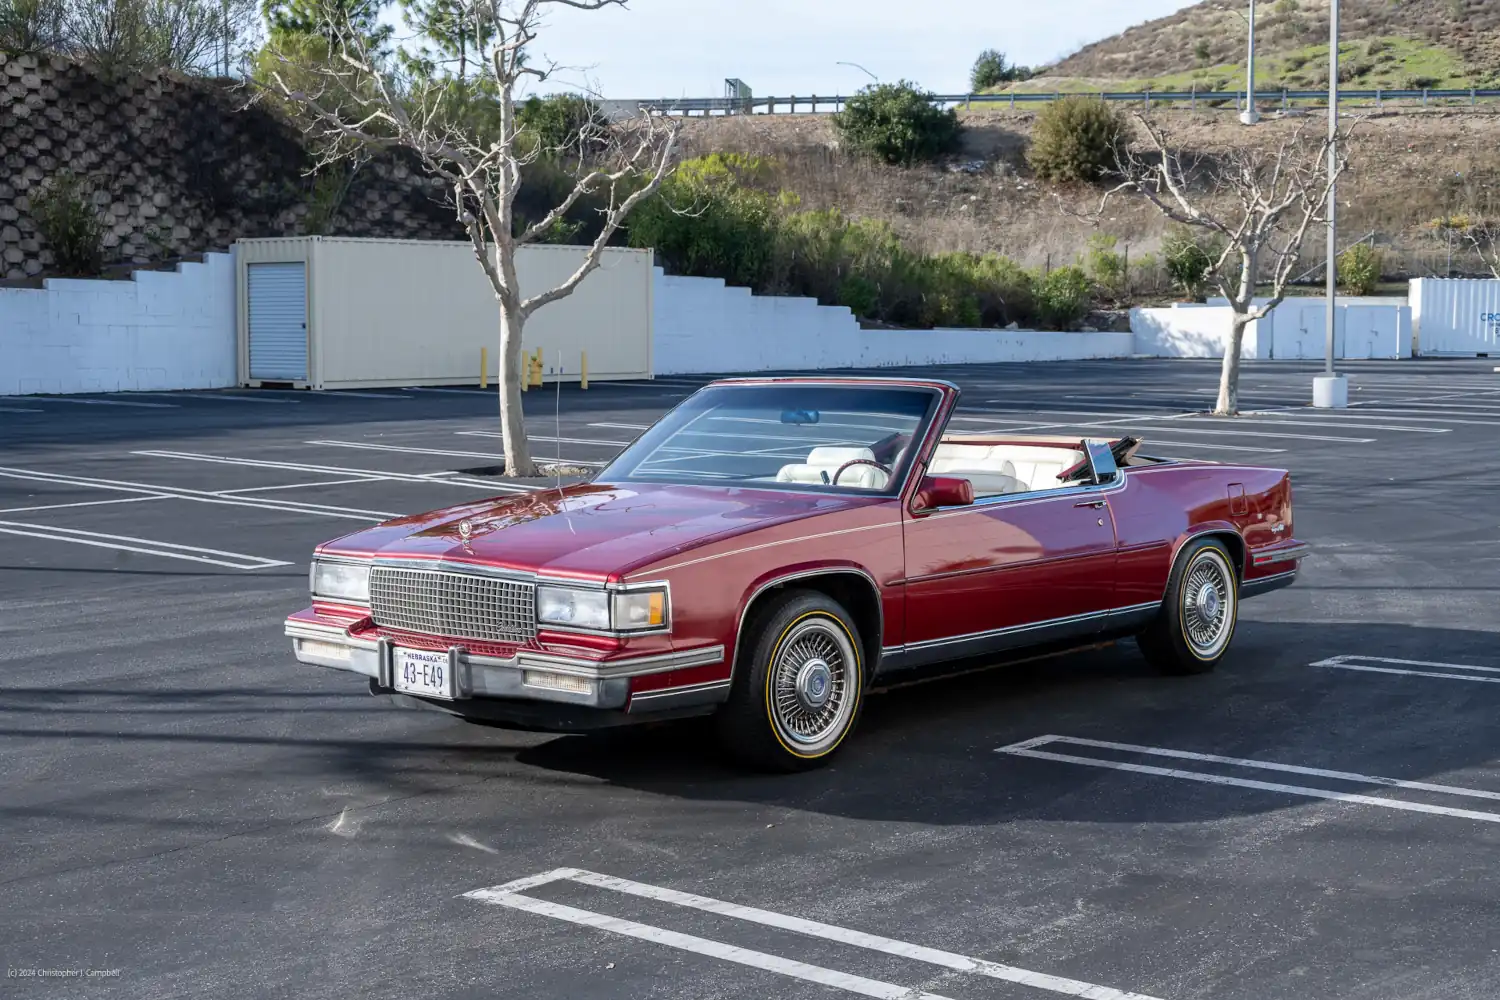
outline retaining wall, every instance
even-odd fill
[[[207,254],[204,263],[185,263],[173,271],[140,271],[127,281],[48,279],[42,289],[0,289],[0,394],[63,393],[217,388],[235,385],[235,287],[232,255]]]

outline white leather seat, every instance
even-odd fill
[[[1056,476],[1084,460],[1084,454],[1078,450],[1054,447],[1011,445],[987,445],[944,442],[939,444],[928,467],[929,474],[968,478],[974,485],[976,496],[1055,489],[1063,486]]]
[[[1012,462],[995,453],[1000,449],[996,446],[940,443],[928,468],[928,474],[966,479],[971,483],[976,498],[1027,492],[1028,486],[1016,476]]]
[[[822,485],[834,485],[833,479],[840,468],[853,461],[874,462],[875,458],[873,451],[866,447],[843,447],[825,446],[812,449],[805,464],[790,464],[782,467],[777,477],[777,481]],[[873,465],[861,464],[848,467],[838,481],[837,486],[876,490],[887,488],[889,477],[883,470]]]

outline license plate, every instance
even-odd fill
[[[394,689],[400,692],[448,700],[454,700],[453,686],[449,658],[447,652],[438,652],[398,649],[394,653]]]

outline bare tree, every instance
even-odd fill
[[[1495,278],[1500,279],[1500,221],[1492,219],[1476,219],[1464,231],[1464,238],[1474,249]]]
[[[587,11],[626,6],[626,0],[453,0],[441,7],[445,22],[438,30],[452,32],[455,19],[468,25],[466,38],[480,41],[477,74],[462,83],[412,74],[402,69],[399,60],[379,58],[350,24],[329,23],[326,37],[332,40],[330,59],[315,65],[294,65],[290,57],[269,71],[266,86],[293,109],[324,153],[324,162],[369,150],[407,149],[448,186],[456,212],[498,302],[501,425],[507,472],[519,476],[535,475],[521,408],[522,340],[525,324],[538,310],[571,294],[599,265],[604,249],[634,208],[657,191],[672,164],[679,129],[675,121],[646,115],[621,123],[594,122],[568,150],[548,150],[519,119],[517,98],[522,85],[545,82],[556,68],[537,64],[533,50],[545,13],[563,7]],[[515,264],[519,247],[546,238],[572,211],[593,205],[603,223],[576,270],[558,286],[524,295]],[[524,226],[514,211],[524,168],[545,155],[569,164],[575,175],[572,189],[541,219]]]
[[[1301,126],[1273,149],[1237,147],[1202,155],[1190,155],[1172,145],[1166,132],[1141,114],[1135,115],[1149,139],[1145,148],[1133,147],[1121,156],[1121,183],[1106,195],[1099,216],[1111,198],[1125,193],[1142,197],[1173,222],[1214,235],[1222,242],[1222,249],[1211,262],[1208,277],[1229,302],[1233,312],[1231,333],[1225,353],[1215,414],[1237,414],[1240,359],[1246,329],[1280,305],[1294,276],[1310,229],[1325,222],[1328,193],[1348,164],[1346,137],[1340,137],[1337,156],[1330,170],[1329,156],[1332,139],[1315,139]],[[1263,281],[1270,286],[1267,300],[1257,307],[1254,300]]]

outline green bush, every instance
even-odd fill
[[[597,103],[577,94],[563,93],[544,97],[532,96],[516,110],[520,125],[532,132],[539,146],[544,150],[558,152],[578,151],[582,140],[598,137],[607,129],[608,123]]]
[[[845,109],[832,117],[843,142],[850,148],[876,157],[888,163],[908,165],[957,150],[962,129],[955,111],[939,109],[933,102],[933,95],[920,90],[913,84],[903,81],[896,84],[880,84],[867,87],[846,103]]]
[[[1382,277],[1382,253],[1370,244],[1362,243],[1351,247],[1338,257],[1338,274],[1341,285],[1355,296],[1370,296],[1377,290]]]
[[[663,183],[659,195],[638,207],[628,221],[630,246],[656,249],[663,265],[676,273],[721,278],[729,283],[760,289],[770,276],[778,222],[771,197],[741,182],[763,175],[771,169],[766,160],[734,154],[717,154],[683,163]]]
[[[90,189],[75,176],[62,172],[54,177],[41,194],[32,198],[31,213],[43,240],[52,253],[54,270],[61,275],[76,277],[94,277],[103,271],[105,224],[92,202]]]
[[[928,256],[908,249],[888,222],[849,218],[836,210],[802,210],[796,196],[776,190],[780,164],[762,158],[720,154],[684,162],[665,183],[661,194],[639,207],[629,223],[630,245],[656,248],[663,265],[674,273],[720,278],[764,294],[810,296],[823,303],[845,305],[861,318],[910,327],[953,326],[969,327],[1035,323],[1037,309],[1035,278],[1011,260],[994,254],[952,253]],[[1060,310],[1065,320],[1073,315],[1069,306]]]
[[[1125,256],[1116,250],[1118,242],[1115,237],[1105,234],[1094,234],[1088,241],[1083,268],[1091,280],[1107,293],[1117,297],[1124,294],[1127,281],[1127,264]]]
[[[1183,294],[1194,299],[1200,298],[1213,266],[1223,251],[1222,243],[1205,241],[1186,229],[1176,229],[1169,233],[1163,242],[1162,257],[1166,272],[1174,287]]]
[[[1037,118],[1028,155],[1030,164],[1040,178],[1053,182],[1096,181],[1117,168],[1120,154],[1127,140],[1127,125],[1117,110],[1098,97],[1068,96],[1045,106]]]
[[[1037,318],[1046,329],[1068,330],[1077,326],[1092,308],[1091,281],[1084,271],[1075,267],[1063,267],[1049,273],[1036,284],[1036,306]]]
[[[971,69],[971,92],[978,93],[997,87],[1011,79],[1011,69],[1004,54],[994,49],[988,49],[981,53]]]

